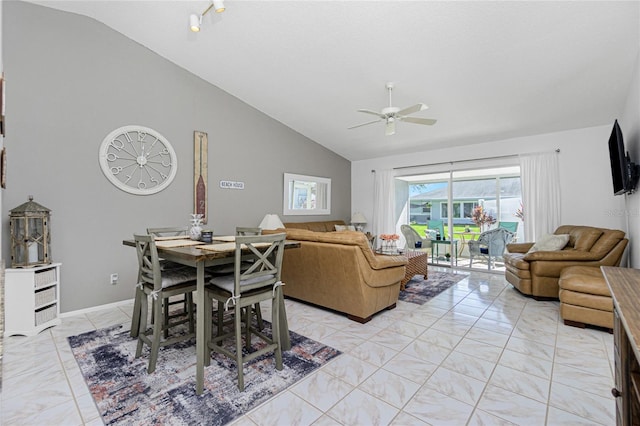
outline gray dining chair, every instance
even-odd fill
[[[236,361],[238,372],[238,389],[244,391],[244,363],[270,352],[274,352],[277,371],[282,369],[282,351],[280,339],[280,309],[279,302],[282,297],[281,282],[282,262],[286,233],[279,234],[236,236],[235,246],[234,273],[213,277],[206,287],[205,326],[210,328],[206,330],[208,354],[205,358],[206,365],[210,364],[210,351],[218,352]],[[272,305],[271,314],[272,335],[268,336],[253,326],[250,319],[251,306],[270,300]],[[233,310],[233,327],[228,331],[224,330],[222,318],[223,312],[229,309]],[[217,301],[218,317],[216,335],[212,337],[212,317],[213,301]],[[223,341],[231,336],[235,338],[235,350],[229,349],[223,345]],[[255,259],[248,269],[244,269],[243,258],[249,255]],[[257,348],[252,348],[251,341],[254,335],[263,341]],[[243,335],[246,354],[243,349]]]
[[[147,228],[147,234],[156,237],[179,237],[177,236],[188,238],[189,226],[182,226],[180,227],[167,227]],[[182,314],[186,312],[189,305],[193,303],[192,296],[189,292],[181,297],[174,297],[163,302],[165,320],[168,321],[172,307],[181,304],[183,308]],[[175,269],[184,268],[184,265],[179,264],[160,258],[160,264],[161,270]],[[165,330],[165,337],[168,337],[168,330]],[[177,313],[176,315],[181,315],[181,313]]]
[[[187,267],[162,270],[154,235],[134,235],[139,268],[139,280],[136,290],[136,297],[140,302],[140,317],[137,337],[138,339],[135,357],[140,357],[145,344],[150,347],[150,356],[147,372],[151,373],[155,371],[159,347],[171,344],[188,339],[194,336],[194,307],[192,303],[188,304],[186,318],[169,318],[165,315],[166,311],[163,306],[171,296],[191,294],[197,289],[196,281],[197,275],[195,268]],[[188,323],[188,332],[181,331],[168,338],[168,330],[184,323]],[[149,298],[153,307],[153,321],[151,326],[148,321],[148,312]]]
[[[215,276],[217,275],[233,273],[235,269],[235,264],[226,264],[207,268],[208,272]],[[258,227],[236,227],[236,236],[258,235],[262,235],[262,229]],[[256,303],[251,309],[254,314],[255,314],[257,323],[260,330],[264,328],[264,325],[260,303]],[[252,261],[248,259],[243,259],[242,264],[242,269],[245,270],[251,267]],[[222,316],[213,323],[218,323],[218,321],[223,321],[222,325],[228,325],[222,320]],[[251,319],[251,315],[242,317]]]

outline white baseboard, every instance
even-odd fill
[[[62,318],[80,315],[105,309],[112,308],[133,303],[133,299],[128,299],[122,301],[106,304],[78,310],[62,313],[58,316]]]

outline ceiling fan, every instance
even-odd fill
[[[386,125],[385,135],[389,136],[395,134],[395,129],[396,121],[403,121],[416,124],[427,125],[433,125],[438,120],[418,117],[410,117],[409,115],[419,111],[425,110],[429,107],[421,102],[417,104],[406,108],[401,109],[397,107],[392,106],[391,96],[394,84],[389,81],[385,86],[388,91],[389,97],[389,106],[382,109],[382,111],[378,112],[366,109],[360,109],[356,111],[378,116],[379,118],[376,120],[356,125],[348,128],[348,129],[352,129],[375,123],[382,121],[385,121]]]

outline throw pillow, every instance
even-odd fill
[[[557,235],[553,234],[548,234],[541,237],[528,252],[530,253],[538,251],[555,251],[560,250],[566,246],[569,240],[570,236],[569,234],[561,234]]]
[[[342,225],[334,225],[335,229],[335,231],[354,231],[356,230],[354,225],[346,225],[348,226]]]

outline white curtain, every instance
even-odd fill
[[[395,174],[394,170],[381,170],[375,172],[374,193],[373,226],[373,231],[374,235],[395,233],[396,228],[395,211],[395,187],[394,180]]]
[[[521,178],[524,218],[524,235],[525,241],[537,241],[541,235],[553,233],[561,223],[561,207],[558,154],[554,152],[544,153],[526,154],[520,155]]]

